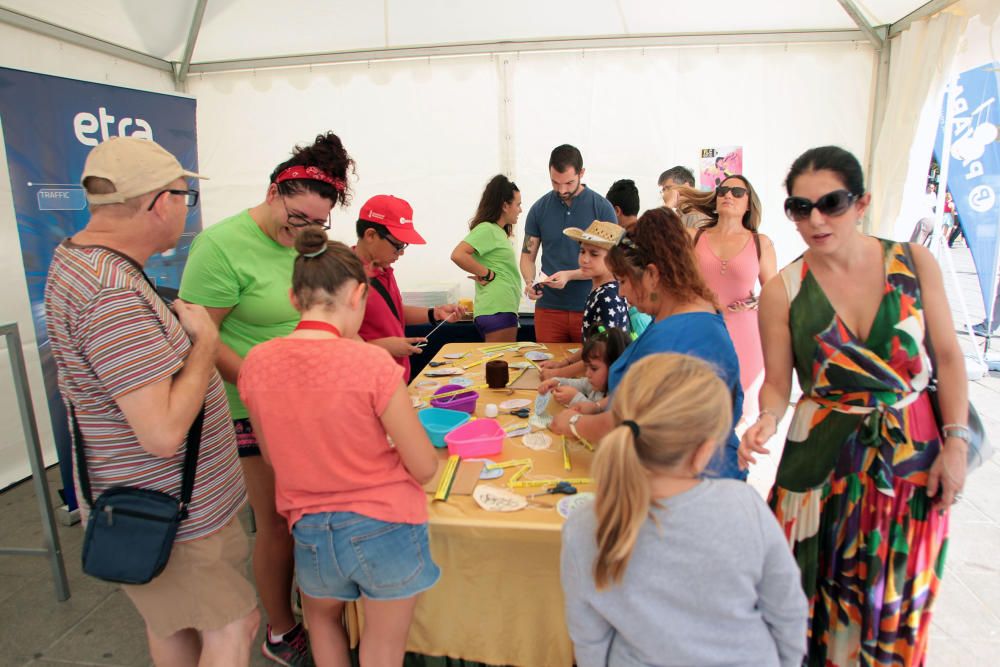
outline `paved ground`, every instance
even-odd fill
[[[72,597],[64,603],[56,602],[46,563],[40,558],[0,556],[0,665],[64,666],[69,665],[148,665],[142,622],[124,595],[114,586],[86,577],[80,572],[79,559],[82,532],[78,526],[59,530],[70,578]],[[985,464],[969,479],[963,501],[953,509],[951,543],[942,591],[936,609],[928,664],[967,667],[1000,665],[1000,458]],[[30,484],[22,484],[0,495],[0,544],[6,547],[37,547],[42,541],[35,500]],[[951,253],[956,267],[957,286],[946,271],[946,285],[957,319],[961,318],[958,296],[965,296],[974,323],[982,319],[983,310],[968,251],[963,248]],[[1000,372],[971,382],[970,396],[979,409],[993,442],[1000,443]],[[751,483],[763,492],[773,479],[775,459],[763,461],[753,472]],[[50,470],[49,479],[53,490],[58,484],[58,471]],[[963,339],[963,349],[972,355],[973,343]],[[253,665],[269,664],[257,652]]]

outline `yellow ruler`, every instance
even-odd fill
[[[526,465],[531,466],[533,460],[525,458],[523,459],[517,459],[488,464],[484,467],[488,470],[504,469],[506,468]]]
[[[565,478],[561,479],[533,480],[518,480],[507,483],[510,488],[529,488],[549,486],[554,486],[560,482],[564,482],[575,485],[582,485],[595,483],[592,478]]]
[[[447,500],[457,472],[461,457],[457,455],[451,455],[448,459],[442,472],[434,497],[434,501],[443,501]]]
[[[564,469],[568,471],[572,470],[572,466],[568,449],[566,437],[564,434],[561,438],[561,444],[563,459],[563,463]]]

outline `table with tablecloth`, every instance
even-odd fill
[[[470,496],[451,495],[446,502],[432,501],[428,494],[432,555],[443,572],[439,583],[420,596],[408,641],[408,651],[429,656],[446,656],[496,665],[572,666],[574,653],[566,628],[559,572],[560,533],[564,520],[555,508],[563,495],[538,496],[525,510],[508,513],[483,511]],[[565,471],[560,437],[546,431],[553,441],[548,451],[532,451],[519,438],[505,438],[502,454],[491,457],[495,461],[530,458],[534,466],[527,479],[589,478],[592,453],[571,437],[568,441],[572,470]],[[450,363],[437,368],[462,367],[481,360],[490,344],[447,344],[434,359]],[[481,389],[475,416],[482,416],[485,405],[519,397],[535,400],[535,390],[503,391]],[[437,369],[429,367],[410,382],[410,394],[426,401],[437,387],[420,385],[431,380],[448,385],[449,377],[427,378]],[[577,344],[549,344],[545,347],[505,351],[500,358],[512,363],[526,361],[522,353],[530,349],[547,351],[559,359]],[[484,362],[465,370],[462,376],[484,385]],[[478,483],[504,486],[516,469],[506,469],[503,478]],[[503,414],[496,419],[505,427],[526,420]],[[445,354],[467,352],[466,358],[447,360]],[[516,493],[531,494],[545,488],[514,489]],[[580,492],[593,491],[593,484],[577,485]],[[447,458],[447,449],[440,449],[439,456]],[[518,372],[511,368],[512,380]]]

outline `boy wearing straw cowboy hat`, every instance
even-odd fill
[[[617,244],[625,232],[624,228],[612,222],[594,220],[586,230],[574,227],[563,230],[565,236],[578,242],[580,246],[578,257],[580,272],[584,278],[591,278],[592,289],[587,298],[583,313],[581,338],[585,340],[596,327],[617,328],[630,332],[629,305],[619,293],[618,284],[605,263],[608,251]],[[548,361],[542,364],[542,379],[558,376],[573,376],[582,374],[583,367],[579,351],[564,359]]]

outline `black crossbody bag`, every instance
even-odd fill
[[[146,584],[162,572],[168,562],[179,523],[187,517],[187,508],[192,495],[204,416],[203,406],[189,430],[184,461],[180,499],[159,491],[117,485],[101,493],[95,501],[92,497],[84,450],[82,433],[71,404],[70,415],[73,425],[80,491],[91,510],[83,542],[82,569],[86,574],[106,581],[128,584]]]

